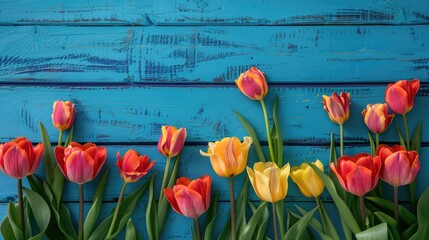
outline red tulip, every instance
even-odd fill
[[[354,156],[344,156],[339,159],[336,167],[332,162],[329,168],[334,172],[343,188],[349,192],[358,196],[363,196],[370,191],[377,185],[381,168],[381,162],[379,156],[373,157],[366,153],[361,153]]]
[[[9,176],[17,179],[21,179],[34,173],[38,166],[41,158],[43,154],[43,149],[44,147],[42,143],[38,143],[34,148],[32,144],[27,138],[23,137],[19,137],[14,140],[0,145],[0,170]]]
[[[61,131],[65,130],[69,128],[73,125],[75,119],[76,111],[73,103],[69,101],[55,101],[53,105],[53,111],[52,116],[51,114],[53,124],[57,129]]]
[[[98,147],[92,143],[88,143],[81,145],[73,141],[67,148],[59,146],[55,148],[55,154],[56,160],[59,166],[65,177],[69,180],[78,184],[83,184],[92,180],[96,177],[104,164],[106,159],[107,151],[105,147]]]
[[[398,145],[394,145],[393,148],[383,144],[377,148],[376,153],[380,158],[382,162],[382,165],[380,177],[387,183],[395,187],[406,185],[412,183],[415,179],[420,167],[419,154],[415,151],[408,151],[403,147]]]
[[[168,188],[164,189],[164,193],[166,198],[169,202],[174,210],[178,213],[185,216],[193,219],[197,218],[201,215],[207,210],[210,205],[211,193],[211,186],[212,180],[209,175],[205,175],[195,180],[191,180],[185,177],[179,178],[173,188]]]
[[[264,73],[259,70],[259,69],[255,67],[251,67],[251,69],[241,74],[240,74],[239,78],[235,81],[237,85],[241,92],[249,98],[253,100],[263,100],[266,95],[268,91],[268,85],[265,78]]]
[[[413,108],[414,102],[415,97],[419,89],[420,85],[420,81],[416,79],[410,81],[404,80],[400,80],[393,84],[389,84],[386,89],[385,94],[385,99],[392,111],[398,114],[404,114],[408,112]]]
[[[350,98],[350,93],[347,93],[341,92],[339,96],[335,91],[331,96],[322,95],[323,100],[324,108],[327,111],[330,118],[334,123],[341,124],[345,123],[348,119],[349,118]]]
[[[141,177],[145,176],[155,163],[155,161],[149,162],[148,156],[144,155],[139,155],[135,150],[129,149],[121,159],[119,151],[117,155],[118,160],[116,164],[120,171],[120,174],[123,180],[128,183],[130,182],[134,182],[138,181]]]
[[[177,155],[182,151],[187,134],[186,133],[186,128],[183,128],[177,129],[173,126],[162,126],[162,134],[159,139],[158,144],[158,151],[165,156],[170,158],[173,157]]]
[[[362,116],[364,117],[364,121],[366,125],[370,130],[376,134],[378,134],[382,133],[387,130],[387,129],[391,123],[395,115],[393,114],[389,115],[388,112],[388,107],[386,103],[384,104],[368,104],[364,110],[362,112]]]

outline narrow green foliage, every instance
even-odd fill
[[[134,224],[132,222],[131,218],[127,221],[126,232],[125,239],[130,240],[139,240],[140,238],[137,233],[135,229]]]
[[[54,173],[55,164],[54,163],[54,156],[52,150],[51,142],[48,134],[43,124],[40,121],[40,126],[42,142],[44,146],[44,154],[43,152],[44,158],[43,156],[44,162],[45,174],[46,180],[49,184],[53,184],[55,178],[52,174]]]
[[[382,223],[378,225],[377,225],[366,230],[355,234],[357,240],[388,240],[388,230],[387,223]]]
[[[326,211],[322,201],[320,198],[316,198],[317,204],[318,202],[320,216],[322,221],[323,229],[325,234],[335,240],[339,240],[340,239],[335,227],[332,222],[327,212]]]
[[[214,228],[216,220],[217,208],[219,196],[219,192],[216,192],[215,196],[213,197],[212,198],[210,206],[208,210],[207,211],[205,225],[204,240],[208,240],[212,239],[213,233]]]
[[[29,204],[34,217],[36,223],[40,231],[38,234],[31,238],[32,239],[36,240],[37,239],[42,239],[48,227],[51,217],[51,213],[48,205],[45,201],[42,196],[41,196],[36,192],[26,188],[23,188],[23,191]]]
[[[156,177],[157,174],[154,174],[150,180],[149,189],[149,194],[148,205],[146,211],[146,225],[149,238],[149,239],[154,240],[158,240],[159,238],[159,232],[158,223],[157,212],[154,195],[154,181]]]
[[[416,233],[412,236],[410,240],[412,240],[429,239],[429,203],[428,205],[429,199],[429,188],[428,186],[421,196],[418,202],[417,206],[417,210],[418,228]]]
[[[238,112],[234,111],[233,113],[236,115],[239,120],[250,136],[253,140],[253,146],[255,150],[259,161],[266,162],[266,160],[261,146],[258,138],[256,132],[249,122],[241,115]]]
[[[293,226],[289,228],[286,234],[281,238],[284,240],[301,240],[303,235],[306,230],[308,225],[313,217],[314,213],[318,210],[318,206],[310,211],[297,221]]]
[[[64,147],[66,147],[72,142],[74,127],[74,125],[71,127],[65,142],[64,145]]]
[[[276,96],[273,107],[273,123],[272,134],[271,134],[273,142],[275,160],[272,160],[281,168],[283,165],[283,140],[281,131],[280,124],[278,117],[278,97]]]
[[[417,220],[415,216],[408,210],[404,207],[400,205],[399,206],[399,214],[400,222],[403,223],[407,224],[409,226],[413,225]],[[391,201],[383,198],[375,197],[366,197],[366,199],[372,202],[381,208],[388,210],[389,212],[393,214],[394,208],[394,203]]]
[[[249,221],[244,228],[243,231],[238,232],[239,236],[238,239],[251,239],[251,237],[255,235],[255,231],[258,225],[261,221],[261,219],[264,215],[265,211],[267,207],[267,203],[265,202],[264,202],[257,208],[255,212],[252,216]]]
[[[370,145],[370,152],[371,156],[375,156],[376,152],[376,147],[373,139],[369,131],[368,132],[368,138]]]
[[[404,147],[405,148],[407,148],[406,142],[405,141],[398,126],[395,124],[395,128],[397,132],[400,145]]]
[[[23,240],[24,238],[24,234],[20,228],[20,219],[18,211],[13,202],[10,201],[8,207],[8,215],[9,223],[11,227],[11,229],[15,237],[15,239],[19,240]]]

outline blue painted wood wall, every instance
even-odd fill
[[[399,79],[419,78],[423,83],[416,98],[415,109],[409,114],[410,126],[414,127],[418,119],[424,121],[423,135],[422,169],[418,179],[418,193],[429,184],[429,140],[427,115],[429,108],[429,0],[344,1],[336,0],[317,1],[313,0],[292,1],[196,0],[60,1],[2,0],[0,5],[0,142],[6,142],[18,136],[25,136],[34,142],[40,142],[39,121],[44,123],[53,139],[57,139],[57,132],[51,125],[50,116],[53,102],[58,99],[74,101],[78,110],[75,128],[75,140],[81,142],[91,141],[108,147],[107,165],[113,166],[110,176],[102,215],[106,216],[114,205],[122,183],[115,167],[116,152],[133,148],[157,160],[155,171],[163,172],[165,158],[157,152],[156,145],[162,124],[188,128],[188,137],[181,161],[179,175],[194,178],[206,173],[214,177],[214,191],[220,191],[220,227],[229,210],[227,182],[214,174],[207,158],[200,156],[199,149],[206,149],[208,141],[215,141],[227,136],[245,137],[246,132],[232,113],[234,109],[246,116],[255,127],[262,140],[266,142],[264,124],[259,104],[247,99],[237,90],[234,81],[240,73],[255,65],[265,72],[270,86],[268,101],[279,95],[279,109],[285,148],[285,158],[292,166],[319,158],[327,165],[330,132],[339,132],[322,108],[321,96],[336,91],[351,92],[351,116],[345,127],[346,154],[368,151],[367,132],[360,111],[369,103],[384,102],[384,86]],[[191,239],[191,221],[171,211],[165,231],[164,239]],[[0,218],[5,217],[8,200],[17,200],[15,180],[0,173]],[[303,197],[290,180],[287,206],[293,209],[295,204],[309,208],[313,206],[313,200]],[[64,198],[71,210],[73,219],[77,220],[77,185],[68,183]],[[146,237],[144,210],[146,205],[144,197],[133,217],[138,231]],[[85,186],[86,210],[90,204],[98,178]],[[381,141],[393,143],[397,139],[393,128],[381,136]],[[149,178],[145,178],[127,190],[133,190]],[[237,177],[237,190],[246,176]],[[256,159],[253,151],[248,162],[251,166]],[[251,201],[259,201],[251,190]],[[330,212],[335,215],[335,208],[330,204]],[[42,177],[42,167],[36,174]],[[404,195],[400,198],[406,202],[408,196]],[[401,126],[401,118],[394,121]]]

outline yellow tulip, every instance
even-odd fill
[[[251,137],[244,137],[242,144],[237,137],[228,137],[219,141],[213,142],[209,142],[208,147],[207,153],[200,150],[200,154],[204,156],[210,157],[211,164],[214,170],[219,176],[224,177],[231,177],[239,174],[244,171],[247,164],[248,154],[249,148],[253,141]]]
[[[323,191],[325,186],[322,180],[317,174],[307,163],[303,163],[298,167],[293,167],[291,173],[291,178],[299,188],[302,194],[307,197],[318,197]],[[324,171],[324,167],[321,161],[317,159],[313,164],[317,167],[322,171]]]
[[[288,190],[288,179],[290,172],[290,166],[288,162],[281,170],[275,162],[258,162],[254,164],[253,170],[249,167],[247,167],[247,171],[249,178],[254,190],[257,195],[261,200],[269,202],[274,203],[281,200],[285,198]]]

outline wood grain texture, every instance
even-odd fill
[[[210,26],[206,27],[81,27],[59,26],[16,26],[0,27],[0,82],[35,83],[45,82],[66,83],[84,82],[89,83],[120,83],[129,82],[166,84],[171,83],[191,84],[200,83],[233,83],[238,76],[252,66],[256,66],[267,73],[268,80],[272,83],[356,83],[391,82],[400,79],[418,78],[426,82],[429,76],[429,25],[414,25],[408,26],[317,26],[233,27]]]

